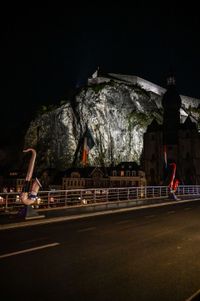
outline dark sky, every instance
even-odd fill
[[[137,75],[162,86],[165,86],[165,77],[170,68],[174,68],[179,93],[200,98],[199,72],[200,68],[200,39],[199,32],[200,26],[199,9],[192,3],[184,4],[180,7],[172,2],[163,2],[158,6],[148,5],[141,1],[132,1],[131,6],[125,2],[116,3],[111,6],[107,3],[93,1],[93,4],[80,4],[76,1],[72,4],[60,7],[54,3],[50,6],[46,7],[16,6],[9,4],[1,9],[1,91],[1,122],[0,131],[1,137],[0,148],[16,149],[23,137],[29,123],[39,106],[43,104],[58,104],[77,85],[83,85],[98,66],[106,72],[119,73]]]

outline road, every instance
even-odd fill
[[[0,242],[1,301],[27,300],[42,301],[46,300],[113,301],[148,301],[184,301],[200,289],[200,201],[190,203],[176,204],[162,207],[150,208],[108,215],[92,217],[74,221],[69,221],[0,231]]]

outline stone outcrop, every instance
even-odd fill
[[[61,106],[51,111],[41,115],[31,122],[30,126],[26,134],[25,143],[25,147],[32,147],[36,148],[38,153],[37,160],[37,165],[42,169],[49,167],[56,168],[62,170],[75,164],[80,166],[80,161],[78,149],[79,143],[87,125],[91,132],[95,142],[95,146],[90,150],[89,163],[92,165],[103,165],[108,166],[113,163],[115,164],[124,161],[135,161],[139,163],[143,145],[143,135],[149,123],[155,118],[161,123],[162,117],[161,95],[155,93],[155,89],[145,89],[137,82],[133,83],[118,79],[114,80],[113,76],[104,80],[95,81],[79,90],[71,101],[67,101]],[[197,107],[200,102],[187,102],[187,97],[185,97],[183,105],[182,117],[187,116],[187,108],[192,105]]]

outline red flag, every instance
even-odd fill
[[[88,156],[90,149],[92,149],[95,144],[93,137],[91,133],[87,127],[84,135],[83,147],[82,160],[83,167],[84,165],[85,167],[88,163]]]
[[[82,163],[85,167],[87,165],[88,161],[88,156],[89,150],[87,144],[87,137],[84,137],[83,151],[82,158]]]

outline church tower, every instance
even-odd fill
[[[163,170],[163,180],[167,185],[169,174],[169,169],[170,163],[175,163],[177,168],[177,176],[180,172],[179,155],[179,138],[180,120],[180,116],[181,100],[180,96],[177,91],[176,86],[175,80],[174,76],[170,75],[167,79],[167,90],[163,96],[162,100],[162,104],[164,112],[163,117],[163,128],[162,126],[163,134],[163,155],[165,163],[165,166]]]
[[[169,185],[170,163],[176,163],[176,178],[178,178],[182,184],[189,185],[200,184],[200,136],[194,119],[192,116],[188,116],[184,123],[181,123],[180,113],[181,105],[181,98],[177,91],[174,76],[169,76],[167,79],[167,89],[162,98],[163,114],[163,124],[158,124],[157,120],[152,120],[151,124],[147,126],[147,130],[144,134],[143,155],[143,166],[146,176],[148,185]]]
[[[178,132],[180,125],[180,117],[181,99],[176,89],[175,79],[174,76],[169,76],[167,79],[167,90],[163,96],[162,102],[163,110],[164,108],[163,123],[163,145],[177,145],[178,143]]]

